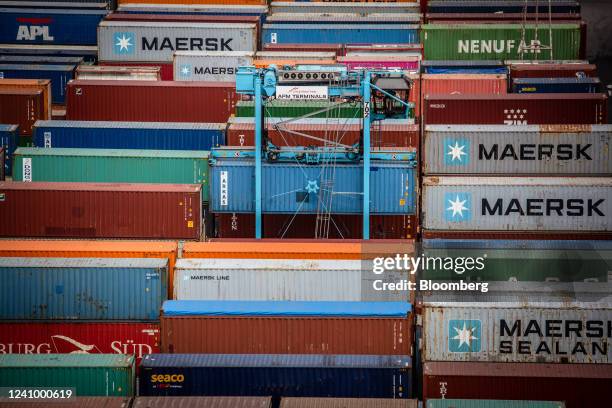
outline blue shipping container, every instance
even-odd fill
[[[41,9],[13,8],[1,8],[0,13],[0,43],[13,44],[37,44],[60,45],[97,45],[97,27],[103,17],[110,12],[106,10]]]
[[[0,147],[3,147],[5,152],[4,173],[6,177],[12,175],[12,158],[13,154],[17,147],[17,143],[19,135],[17,125],[6,125],[0,124]]]
[[[10,1],[0,1],[0,7],[2,8],[6,7],[31,8],[35,9],[43,6],[48,9],[50,8],[57,9],[55,8],[63,9],[67,7],[71,9],[85,9],[114,10],[116,6],[116,0],[18,0],[20,1],[14,0]]]
[[[263,43],[273,44],[300,43],[360,44],[367,43],[390,44],[406,44],[419,42],[418,25],[394,24],[263,24]]]
[[[26,55],[0,55],[0,64],[34,64],[57,65],[80,65],[83,61],[83,57],[57,56],[48,56]]]
[[[162,259],[127,259],[117,258],[111,259],[89,258],[0,258],[0,320],[62,320],[66,319],[97,320],[158,320],[160,307],[166,298],[166,289],[168,260]]]
[[[336,165],[333,170],[334,174],[330,187],[329,180],[324,180],[324,175],[331,171],[328,165],[326,170],[320,165],[302,165],[291,163],[263,163],[262,168],[262,207],[264,213],[317,213],[319,195],[323,187],[334,192],[330,212],[338,214],[357,214],[362,212],[363,204],[362,165],[353,164]],[[374,214],[415,214],[416,206],[416,170],[404,162],[378,162],[372,162],[370,182],[370,211]],[[255,211],[254,202],[255,198],[254,183],[254,160],[218,159],[210,169],[211,212],[238,212],[247,213]]]
[[[409,357],[394,356],[342,355],[295,355],[235,354],[231,355],[217,354],[153,354],[144,356],[141,365],[140,396],[196,396],[200,395],[221,396],[323,397],[388,398],[410,398],[411,390],[411,361]]]
[[[148,4],[128,3],[118,5],[116,12],[130,14],[151,14],[174,15],[209,15],[232,16],[258,16],[262,24],[266,21],[268,10],[268,5],[247,5],[233,4],[229,5],[217,4]]]
[[[599,78],[517,78],[512,80],[512,92],[515,93],[601,93],[602,87]]]
[[[16,64],[0,64],[0,78],[15,79],[47,79],[51,80],[52,94],[52,103],[61,105],[65,104],[66,90],[66,84],[74,78],[76,65],[38,65]]]
[[[172,123],[150,122],[118,122],[96,121],[38,121],[34,124],[33,135],[33,143],[35,147],[80,148],[126,149],[169,150],[195,150],[206,151],[225,144],[225,132],[226,124],[218,123]]]
[[[0,44],[0,55],[31,56],[66,56],[81,57],[86,62],[95,62],[97,59],[97,46],[86,46],[66,45],[62,46],[54,45],[26,45],[4,44]]]
[[[427,13],[523,13],[526,0],[520,0],[492,1],[472,0],[430,0],[427,4]],[[577,0],[551,0],[551,13],[579,13],[581,8]],[[533,13],[538,12],[544,15],[549,12],[549,1],[544,1],[528,0],[527,5],[527,13]]]
[[[503,61],[447,61],[441,60],[439,61],[422,61],[421,65],[423,73],[430,74],[508,74],[508,70]]]

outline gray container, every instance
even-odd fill
[[[272,14],[279,13],[344,13],[365,14],[380,13],[382,8],[385,13],[420,13],[420,6],[418,2],[406,3],[386,3],[382,4],[378,3],[354,2],[318,2],[272,1],[270,5],[270,10]]]
[[[607,232],[612,231],[612,178],[563,177],[494,177],[430,176],[423,179],[422,218],[423,228],[428,230],[487,231],[576,231]]]
[[[341,13],[312,13],[308,12],[304,13],[274,13],[266,18],[266,22],[271,23],[293,23],[297,24],[306,23],[355,23],[359,24],[392,23],[417,24],[421,22],[421,14],[417,13],[388,13],[379,5],[379,12],[364,14],[358,14],[348,10]]]
[[[425,174],[492,174],[515,175],[523,174],[612,175],[612,151],[609,147],[612,141],[612,125],[558,126],[519,125],[515,126],[497,125],[482,126],[456,125],[431,125],[425,127],[423,169]]]
[[[195,51],[179,51],[174,54],[174,81],[204,81],[227,82],[235,82],[235,75],[238,67],[245,66],[252,66],[254,53],[245,51],[209,51],[205,52]]]
[[[151,62],[172,62],[174,52],[179,51],[247,51],[254,52],[257,48],[256,24],[228,23],[163,22],[102,21],[98,27],[99,60],[121,62],[128,61]]]

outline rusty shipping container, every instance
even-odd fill
[[[131,408],[272,408],[272,401],[271,397],[216,397],[212,396],[202,397],[146,397],[140,396],[135,399]]]
[[[597,68],[596,64],[564,64],[542,63],[534,63],[532,64],[510,64],[510,74],[511,78],[538,78],[589,77],[598,77]]]
[[[418,408],[418,400],[405,400],[385,398],[302,398],[291,397],[287,398],[282,398],[280,408]]]
[[[329,354],[412,355],[412,329],[411,306],[407,300],[403,302],[363,302],[233,301],[166,301],[162,307],[161,322],[162,343],[161,348],[163,353],[264,354]]]
[[[534,363],[493,363],[471,362],[424,362],[423,367],[423,400],[432,398],[459,399],[475,398],[480,399],[516,399],[518,395],[522,399],[533,400],[564,401],[567,408],[602,407],[609,405],[609,391],[612,387],[612,364],[556,364]]]
[[[421,74],[421,91],[422,105],[424,98],[428,95],[439,94],[458,95],[475,94],[498,95],[507,93],[508,85],[508,80],[507,75],[499,74]]]
[[[4,182],[0,185],[0,237],[35,237],[175,239],[200,240],[202,231],[201,220],[202,194],[200,185],[114,184],[102,183],[54,183]]]
[[[237,97],[234,83],[215,82],[133,81],[77,81],[69,81],[67,93],[67,120],[74,120],[177,122],[198,122],[219,123],[226,122],[233,112]],[[206,101],[206,109],[202,108],[203,101]]]
[[[0,88],[0,123],[17,124],[19,127],[19,132],[20,136],[32,136],[32,127],[37,120],[41,120],[44,116],[44,100],[42,92],[38,90],[15,89],[11,90]]]
[[[51,81],[48,79],[0,79],[0,90],[10,90],[15,89],[41,91],[43,96],[43,116],[48,119],[51,119],[52,109],[52,96]]]
[[[429,124],[498,124],[515,125],[538,124],[607,124],[608,97],[604,94],[507,94],[505,95],[425,95],[424,100],[424,123]]]
[[[20,399],[0,398],[0,406],[3,408],[49,408],[49,405],[64,408],[129,408],[132,403],[132,397],[82,397],[78,396],[64,401],[49,402],[48,400],[32,400]]]

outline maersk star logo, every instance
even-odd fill
[[[192,68],[191,65],[185,64],[183,65],[181,65],[179,69],[180,75],[182,77],[190,77],[191,75]]]
[[[115,54],[133,54],[135,46],[135,37],[134,33],[128,32],[116,32],[114,35],[114,50]]]
[[[446,139],[444,142],[444,163],[447,165],[458,166],[463,165],[467,165],[469,162],[469,147],[470,149],[469,141],[460,139]]]
[[[459,352],[463,353],[468,352],[479,352],[481,349],[481,320],[449,320],[448,347],[450,352]]]
[[[459,222],[471,220],[471,213],[472,209],[471,196],[469,193],[464,193],[459,192],[455,193],[445,193],[444,207],[445,209],[445,220],[451,222]]]

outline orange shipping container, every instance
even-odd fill
[[[278,67],[286,66],[307,65],[334,65],[337,63],[333,60],[324,60],[290,59],[285,60],[261,59],[257,59],[253,61],[253,65],[257,68],[265,68],[273,64],[274,64]]]
[[[168,289],[170,298],[173,292],[174,268],[178,252],[178,243],[169,241],[108,241],[86,240],[0,240],[0,257],[15,257],[86,258],[157,258],[168,259],[169,276]]]
[[[52,112],[51,85],[51,81],[47,79],[0,79],[0,90],[16,90],[14,89],[33,91],[41,91],[44,99],[44,107],[42,120],[50,120]]]

